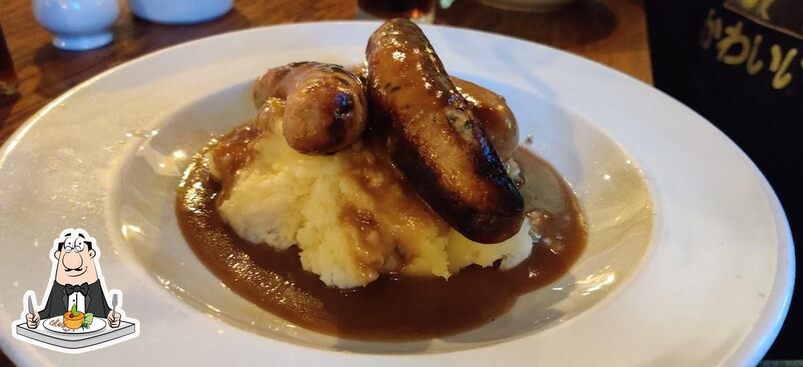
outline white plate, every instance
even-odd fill
[[[109,287],[123,290],[127,315],[140,319],[142,331],[137,339],[83,355],[66,356],[15,341],[10,334],[0,334],[3,350],[16,362],[24,364],[91,362],[98,364],[137,365],[147,359],[164,363],[385,366],[562,365],[751,365],[762,356],[776,335],[787,310],[793,284],[794,262],[790,232],[778,200],[758,170],[732,142],[697,114],[652,88],[603,66],[547,47],[487,33],[433,26],[424,28],[450,72],[485,85],[506,96],[521,123],[522,139],[532,133],[535,143],[528,147],[550,161],[573,187],[589,220],[589,247],[567,275],[550,286],[522,297],[510,312],[484,327],[451,337],[416,343],[370,343],[336,339],[295,327],[253,306],[227,289],[198,261],[179,234],[173,212],[174,188],[190,154],[202,146],[213,133],[223,132],[253,115],[247,87],[265,68],[302,60],[317,60],[349,64],[361,60],[368,36],[379,24],[347,22],[286,25],[226,34],[177,46],[114,68],[69,91],[31,118],[4,146],[0,156],[0,233],[6,253],[0,261],[0,323],[19,319],[26,289],[43,292],[50,269],[49,246],[63,227],[82,226],[100,242],[102,270]]]
[[[71,329],[55,326],[49,323],[55,318],[51,318],[40,321],[43,323],[44,328],[52,332],[63,334],[72,334],[70,335],[85,334],[92,333],[104,329],[106,325],[105,321],[101,319],[94,319],[93,317],[93,322],[87,328]],[[57,317],[57,319],[62,320],[62,317]]]

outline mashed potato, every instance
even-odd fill
[[[288,146],[281,132],[281,123],[275,123],[271,130],[261,134],[251,145],[253,157],[236,175],[225,199],[218,203],[221,217],[242,237],[252,242],[265,244],[281,250],[297,244],[300,250],[300,261],[305,270],[315,273],[329,286],[348,288],[366,285],[383,273],[396,272],[409,275],[449,277],[468,265],[475,264],[486,267],[501,259],[501,269],[512,268],[530,255],[531,243],[527,221],[516,235],[502,243],[490,245],[472,242],[451,228],[439,217],[430,211],[390,166],[380,151],[358,143],[332,156],[312,156],[299,153]],[[220,177],[216,169],[211,167],[214,175]]]

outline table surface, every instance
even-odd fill
[[[113,29],[115,38],[112,44],[104,48],[82,52],[60,51],[50,44],[51,36],[37,24],[33,16],[29,1],[18,0],[1,3],[0,19],[20,83],[18,99],[0,104],[0,144],[34,113],[54,98],[83,81],[109,68],[148,53],[183,42],[226,32],[281,23],[353,19],[357,4],[352,0],[306,0],[237,1],[233,10],[225,16],[210,22],[188,26],[171,26],[154,24],[134,17],[123,3],[120,16]],[[447,9],[437,9],[436,23],[491,31],[538,42],[572,52],[612,67],[650,84],[652,80],[643,4],[640,0],[583,1],[558,12],[536,14],[499,10],[468,0],[457,0]]]
[[[186,26],[171,26],[154,24],[134,17],[121,0],[121,14],[113,28],[115,38],[112,44],[100,49],[82,52],[61,51],[52,46],[50,35],[35,22],[29,1],[16,0],[0,3],[0,20],[20,83],[19,94],[15,99],[0,102],[0,145],[24,122],[51,100],[83,81],[109,68],[148,53],[173,45],[195,39],[236,30],[282,23],[354,19],[356,8],[355,0],[304,0],[236,1],[234,9],[221,18],[202,24]],[[522,13],[495,9],[470,0],[456,0],[449,8],[436,10],[436,23],[500,33],[545,44],[571,52],[610,66],[651,85],[652,80],[643,4],[641,0],[584,1],[552,13]],[[0,354],[0,366],[11,363]]]

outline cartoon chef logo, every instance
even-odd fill
[[[23,301],[22,319],[12,324],[12,332],[15,338],[47,348],[70,353],[80,353],[114,344],[138,336],[139,326],[137,320],[125,317],[122,308],[122,293],[118,290],[108,291],[99,265],[100,251],[97,241],[81,228],[66,228],[54,241],[50,256],[53,263],[50,279],[41,304],[35,306],[35,293],[31,290],[26,292]]]

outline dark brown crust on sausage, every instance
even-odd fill
[[[481,125],[473,114],[471,107],[455,87],[422,31],[413,23],[405,19],[394,19],[383,24],[370,38],[366,52],[368,67],[368,87],[373,123],[387,129],[389,151],[394,161],[430,207],[467,238],[482,243],[497,243],[509,238],[519,231],[523,220],[523,198],[508,175]]]

